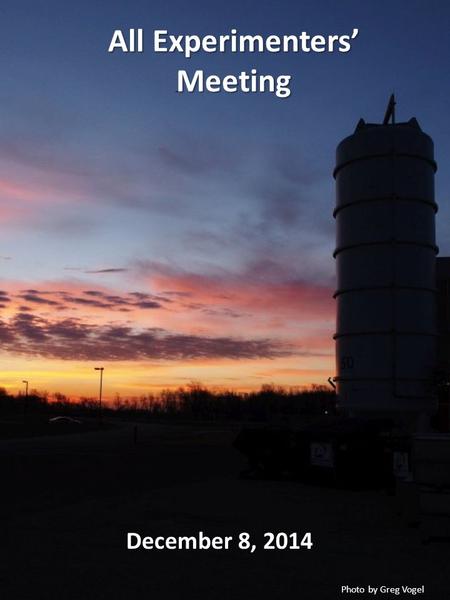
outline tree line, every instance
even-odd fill
[[[253,420],[264,421],[275,416],[284,416],[334,414],[336,406],[336,396],[333,390],[321,385],[314,385],[307,389],[298,389],[272,385],[263,385],[258,391],[242,392],[231,390],[212,390],[199,383],[192,383],[184,387],[163,390],[158,394],[144,394],[138,397],[124,398],[117,394],[114,399],[103,403],[101,409],[103,416],[113,418],[154,419],[162,420],[171,419],[200,419]],[[29,394],[9,394],[4,388],[0,388],[0,414],[22,414],[30,418],[50,415],[63,415],[85,417],[95,416],[99,413],[100,407],[98,398],[86,397],[72,399],[64,394],[43,392],[31,390]]]

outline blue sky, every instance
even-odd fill
[[[13,295],[30,286],[42,293],[95,290],[105,293],[190,294],[190,306],[180,304],[171,314],[153,311],[133,316],[133,327],[161,328],[170,334],[200,332],[212,339],[225,335],[293,344],[296,350],[276,358],[280,369],[298,369],[297,377],[278,379],[285,383],[311,383],[313,375],[303,376],[300,372],[316,372],[320,382],[332,367],[333,302],[326,303],[334,281],[333,179],[334,149],[340,139],[352,132],[359,118],[381,121],[390,92],[396,91],[399,121],[416,116],[424,130],[435,139],[437,164],[438,240],[442,254],[450,253],[448,197],[449,193],[450,123],[448,104],[450,81],[448,76],[450,7],[445,1],[343,2],[267,2],[228,2],[29,2],[2,2],[0,24],[0,214],[3,227],[0,250],[4,289]],[[152,30],[165,29],[174,34],[226,34],[233,27],[246,34],[347,34],[357,27],[360,33],[348,54],[197,54],[194,58],[152,53]],[[291,97],[279,100],[272,94],[176,94],[177,69],[224,75],[257,68],[260,73],[292,74]],[[106,53],[114,29],[143,26],[146,34],[145,54]],[[180,372],[210,380],[207,367],[200,371],[164,354],[174,382]],[[284,311],[272,297],[277,289],[282,296],[291,285],[300,286],[298,321],[292,309],[296,296],[289,293]],[[241,356],[236,380],[250,386],[261,357],[244,366]],[[107,307],[100,317],[78,312],[76,319],[111,321],[113,316]],[[253,289],[268,301],[252,311],[248,304]],[[213,359],[226,362],[215,380],[216,384],[233,359],[216,352]],[[60,360],[60,355],[41,357],[34,347],[26,360]],[[41,310],[43,302],[30,305],[37,316],[49,319]],[[222,305],[223,288],[230,288],[229,305]],[[313,317],[308,302],[318,303],[321,308]],[[198,311],[222,311],[221,316],[203,313],[199,322]],[[129,389],[120,377],[116,389]],[[122,355],[122,364],[137,357]],[[15,376],[3,375],[12,387]],[[212,285],[217,294],[204,294]],[[245,325],[235,323],[245,314]],[[278,381],[272,369],[267,377]]]

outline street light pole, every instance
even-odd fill
[[[100,378],[99,399],[99,418],[100,424],[102,421],[102,393],[103,379],[103,375],[104,367],[95,367],[94,370],[99,371],[100,371]]]
[[[29,381],[27,380],[22,380],[22,384],[23,382],[25,385],[25,392],[24,405],[23,409],[24,423],[26,420],[27,411],[28,405],[28,391]]]

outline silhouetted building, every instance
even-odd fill
[[[437,377],[439,401],[439,421],[442,428],[448,430],[450,422],[450,257],[438,257],[436,263],[437,306],[438,339],[437,354]]]

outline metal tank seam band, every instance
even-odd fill
[[[333,253],[334,259],[340,253],[344,251],[362,247],[381,245],[410,245],[417,246],[433,250],[437,255],[439,251],[439,247],[434,244],[430,244],[423,242],[414,241],[408,240],[396,240],[391,239],[389,240],[383,240],[367,242],[361,242],[344,246],[337,247]]]
[[[337,333],[333,334],[333,339],[338,339],[342,337],[355,337],[359,336],[380,335],[393,335],[400,336],[404,335],[407,336],[411,335],[416,336],[439,337],[439,334],[434,332],[406,331],[385,330],[383,331],[365,331]]]
[[[409,286],[405,285],[382,285],[378,286],[373,286],[337,289],[333,295],[333,298],[336,298],[341,295],[354,292],[379,291],[385,290],[390,292],[399,290],[416,291],[435,293],[437,292],[437,288],[435,287]]]
[[[437,163],[433,160],[420,155],[407,153],[403,153],[389,152],[390,153],[372,154],[354,158],[337,165],[333,171],[333,176],[335,179],[339,171],[348,166],[355,163],[367,160],[370,160],[378,158],[390,158],[395,157],[410,158],[424,161],[432,167],[434,174],[437,170]]]
[[[396,195],[386,195],[388,196],[380,197],[359,199],[354,201],[347,202],[336,207],[333,212],[333,218],[342,210],[356,205],[368,203],[373,202],[388,202],[393,200],[396,201],[412,202],[424,204],[429,206],[434,209],[435,215],[438,211],[438,206],[436,202],[427,200],[421,198],[409,197],[400,197]]]

